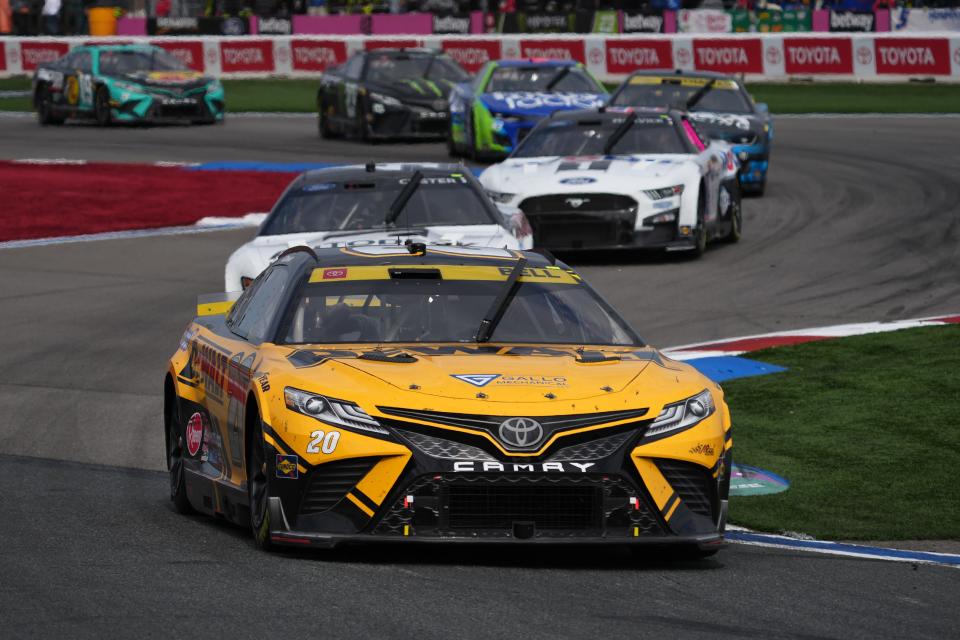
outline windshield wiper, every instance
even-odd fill
[[[637,118],[636,112],[631,111],[624,120],[614,131],[605,143],[603,150],[603,155],[608,155],[614,147],[633,125]]]
[[[685,106],[687,111],[691,111],[695,105],[710,91],[716,82],[716,78],[712,78],[702,87],[688,99]]]
[[[412,197],[418,186],[424,177],[421,171],[417,170],[395,199],[391,205],[389,211],[385,217],[384,225],[388,227],[394,224],[405,206]]]
[[[548,83],[545,88],[546,91],[551,91],[570,71],[571,67],[562,67]]]
[[[507,278],[504,286],[492,303],[480,324],[474,339],[475,342],[488,342],[504,314],[507,308],[515,296],[519,288],[519,278],[527,262],[527,258],[520,256]]]

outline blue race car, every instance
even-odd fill
[[[610,105],[630,107],[668,107],[685,109],[696,128],[705,137],[726,141],[731,145],[741,164],[740,179],[741,193],[761,196],[765,191],[773,131],[773,125],[766,104],[755,102],[739,81],[729,76],[706,72],[678,71],[674,73],[656,72],[636,72],[617,88],[610,99]]]
[[[507,156],[542,118],[558,111],[599,107],[606,102],[608,95],[602,84],[587,71],[583,64],[573,61],[535,59],[491,61],[482,68],[473,81],[455,85],[450,95],[450,128],[448,138],[448,148],[451,154],[478,159],[499,159]]]

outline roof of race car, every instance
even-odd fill
[[[493,61],[493,65],[501,67],[516,67],[520,68],[525,67],[578,67],[582,64],[574,60],[560,60],[541,58],[527,58],[525,59],[504,59]]]
[[[439,245],[425,245],[425,253],[411,253],[409,245],[397,245],[372,245],[360,247],[319,248],[315,250],[318,266],[397,265],[401,266],[436,265],[463,265],[496,266],[515,264],[521,255],[527,259],[526,268],[559,268],[565,270],[570,268],[551,256],[535,252],[510,250],[486,247],[474,247]],[[298,251],[307,251],[302,248]]]
[[[347,165],[306,171],[298,177],[298,184],[312,184],[324,182],[335,182],[349,180],[356,180],[361,178],[374,179],[378,177],[387,178],[401,177],[411,175],[418,170],[422,172],[425,177],[444,177],[454,175],[465,176],[471,172],[461,164],[451,163],[373,163],[365,165]]]
[[[627,113],[634,112],[639,117],[653,117],[662,116],[675,122],[683,113],[679,110],[660,107],[602,107],[594,109],[558,111],[551,114],[550,119],[554,121],[575,120],[605,121],[622,120]]]
[[[729,74],[725,74],[709,71],[698,71],[678,69],[674,71],[641,70],[631,73],[629,77],[644,76],[668,78],[672,77],[687,78],[698,78],[736,81],[735,77]]]

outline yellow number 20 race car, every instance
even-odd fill
[[[313,250],[298,246],[285,252],[234,301],[226,294],[203,299],[168,366],[164,388],[164,414],[171,497],[178,512],[199,511],[250,526],[258,546],[330,547],[349,542],[398,541],[443,542],[672,544],[693,555],[709,555],[722,546],[731,466],[731,422],[721,389],[689,365],[672,360],[644,344],[632,328],[570,268],[546,255],[508,250],[410,244]]]

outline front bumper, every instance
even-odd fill
[[[172,96],[150,93],[136,93],[114,90],[111,97],[112,116],[114,120],[125,122],[170,122],[193,121],[219,121],[223,119],[225,108],[223,92],[195,92],[180,96]]]
[[[650,478],[631,457],[641,432],[632,424],[560,449],[548,450],[541,460],[465,459],[485,456],[470,443],[440,439],[431,434],[394,431],[395,437],[413,453],[391,488],[379,502],[361,490],[367,478],[383,473],[380,458],[358,458],[323,464],[301,473],[298,480],[272,479],[270,511],[270,540],[280,545],[330,547],[345,543],[389,542],[531,544],[695,544],[708,547],[722,543],[726,509],[724,464],[712,469],[674,460],[644,459],[648,469],[656,466],[655,476],[669,482],[678,498],[666,500],[647,489]]]
[[[377,139],[400,138],[423,138],[434,139],[446,137],[449,127],[449,114],[444,111],[435,111],[424,107],[408,106],[386,106],[374,104],[366,115],[369,137]]]
[[[695,248],[693,229],[679,226],[679,199],[668,204],[673,208],[648,208],[661,203],[639,203],[630,197],[613,194],[599,194],[586,193],[541,196],[525,198],[520,204],[534,231],[534,245],[556,251],[635,249],[667,249],[675,252]],[[665,223],[648,223],[648,219],[661,214],[673,214],[673,220]],[[570,205],[570,201],[583,203],[575,208]]]
[[[739,180],[742,187],[750,188],[754,186],[758,187],[764,183],[766,179],[769,161],[769,146],[762,144],[733,146],[733,150],[737,157],[740,164]]]

